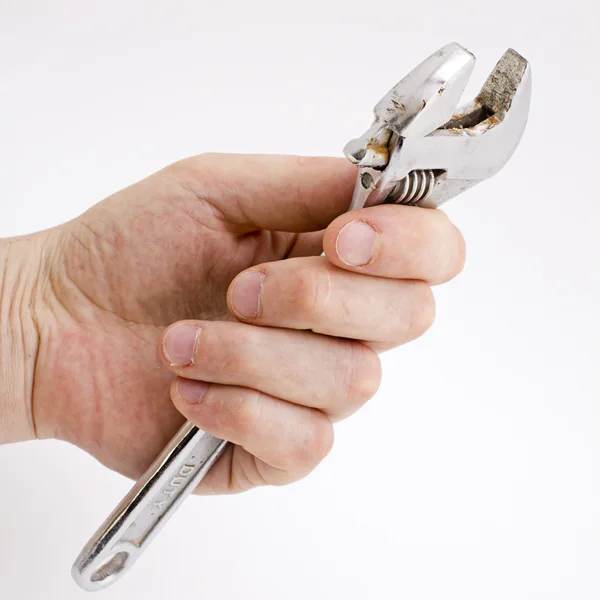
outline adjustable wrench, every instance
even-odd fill
[[[474,67],[475,56],[458,44],[453,43],[444,47],[421,63],[384,96],[374,109],[375,118],[370,128],[360,137],[349,142],[344,149],[345,156],[359,168],[350,210],[387,203],[434,208],[501,170],[516,150],[526,126],[531,98],[531,70],[527,60],[510,48],[500,60],[475,99],[457,110],[458,104]],[[216,438],[187,422],[85,546],[73,565],[72,576],[83,589],[91,591],[103,588],[113,583],[129,569],[179,505],[194,489],[225,450],[228,442]]]

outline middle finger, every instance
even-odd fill
[[[241,273],[231,284],[228,295],[228,304],[233,314],[241,320],[253,324],[305,330],[338,337],[350,338],[390,346],[407,342],[423,334],[433,322],[434,312],[433,295],[428,285],[422,281],[400,280],[372,277],[343,270],[333,265],[324,257],[305,257],[264,264]]]

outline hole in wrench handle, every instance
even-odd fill
[[[124,498],[85,546],[72,567],[72,577],[83,590],[92,591],[107,587],[128,571],[150,542],[183,501],[195,488],[227,447],[228,442],[214,437],[201,430],[188,421],[180,430]]]

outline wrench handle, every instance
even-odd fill
[[[72,576],[79,586],[88,591],[94,591],[112,584],[128,570],[184,500],[196,487],[227,447],[228,442],[211,436],[188,421],[179,431],[88,542],[72,566]]]

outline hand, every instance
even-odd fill
[[[31,401],[36,436],[68,440],[93,454],[106,465],[130,477],[139,477],[186,418],[215,436],[234,442],[200,485],[201,493],[239,492],[262,484],[284,484],[305,476],[329,451],[333,442],[332,422],[349,416],[375,394],[380,381],[378,352],[419,337],[432,323],[435,308],[430,285],[444,282],[459,273],[464,260],[464,239],[441,211],[385,205],[343,214],[349,204],[357,170],[344,159],[304,159],[289,157],[206,155],[179,162],[105,200],[74,221],[40,235],[33,303],[39,338]]]

